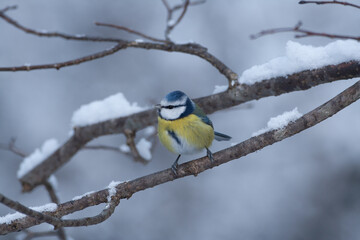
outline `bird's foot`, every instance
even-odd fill
[[[207,148],[206,147],[207,152],[207,156],[211,162],[212,164],[214,161],[214,160],[212,152]]]
[[[176,161],[171,167],[171,169],[175,176],[176,174],[177,176],[177,169],[178,165]]]

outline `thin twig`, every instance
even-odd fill
[[[105,145],[87,145],[82,148],[84,150],[107,150],[123,154],[128,155],[130,155],[129,152],[120,151],[122,150],[118,147],[109,146]]]
[[[212,168],[242,157],[290,137],[310,128],[332,116],[356,101],[360,98],[360,80],[353,85],[330,100],[280,129],[270,131],[246,140],[232,147],[220,151],[213,154],[214,160],[212,164],[207,157],[204,157],[184,163],[178,166],[177,175],[174,175],[171,169],[168,169],[145,176],[139,178],[134,180],[118,184],[116,187],[116,194],[111,198],[117,198],[121,199],[130,198],[134,193],[157,186],[170,181],[192,175],[197,175],[202,172]],[[48,213],[53,215],[62,216],[67,215],[85,208],[103,203],[107,203],[109,194],[108,188],[100,191],[87,195],[79,199],[64,203],[59,205],[56,213]],[[10,232],[18,231],[42,223],[30,218],[16,220],[10,224],[0,224],[0,234],[6,234]]]
[[[137,35],[146,39],[157,42],[168,43],[168,41],[161,39],[155,38],[140,32],[123,26],[112,24],[97,22],[95,22],[95,25],[100,26],[104,26],[113,28],[125,31],[132,34]]]
[[[58,206],[60,203],[59,196],[57,195],[56,190],[56,186],[52,186],[54,185],[48,180],[46,180],[43,184],[49,195],[52,202],[57,204]],[[67,238],[65,230],[63,227],[59,227],[57,231],[55,231],[56,235],[58,236],[60,240],[67,240]]]
[[[131,130],[129,129],[125,129],[124,132],[125,135],[127,140],[126,141],[127,145],[129,146],[130,150],[135,161],[136,161],[140,162],[144,164],[148,164],[149,162],[141,156],[136,146],[135,141],[136,131]]]
[[[0,10],[0,14],[4,14],[6,11],[13,10],[17,9],[17,5],[12,5],[14,6],[8,6]]]
[[[43,183],[43,184],[45,188],[49,194],[50,198],[52,202],[58,204],[60,203],[59,198],[57,195],[53,185],[47,180]]]
[[[168,0],[162,0],[162,2],[169,13],[170,10],[171,12],[171,9],[167,1]],[[168,20],[169,20],[169,19],[168,18]]]
[[[64,67],[76,65],[81,63],[90,61],[107,56],[113,54],[118,51],[127,47],[127,45],[122,43],[119,43],[113,47],[100,52],[95,53],[87,56],[63,62],[49,64],[35,65],[28,65],[9,67],[2,67],[1,66],[0,71],[28,71],[40,69],[54,69],[58,70]]]
[[[170,42],[171,42],[170,38],[169,36],[172,30],[180,23],[184,16],[186,12],[188,7],[190,4],[190,0],[185,0],[185,2],[183,4],[177,5],[172,8],[169,5],[167,1],[168,0],[162,0],[163,3],[168,12],[167,17],[167,23],[165,31],[165,39]],[[183,9],[183,10],[177,19],[177,20],[172,23],[173,19],[173,13],[179,9]],[[196,3],[199,4],[199,2]]]
[[[188,8],[190,1],[191,0],[185,0],[184,4],[183,5],[183,10],[182,12],[174,24],[171,24],[170,29],[171,27],[171,30],[177,25],[180,23],[184,16]]]
[[[307,30],[301,28],[302,24],[300,21],[295,27],[279,28],[264,30],[256,34],[250,35],[251,40],[252,39],[256,39],[263,36],[282,32],[289,32],[302,33],[294,36],[296,37],[294,38],[300,38],[314,36],[325,37],[333,39],[351,39],[355,40],[360,41],[360,37],[354,36],[340,35],[324,33],[315,32]]]
[[[68,40],[90,41],[99,42],[115,42],[120,43],[124,40],[119,39],[98,37],[87,36],[83,34],[79,34],[73,35],[57,32],[53,32],[45,30],[40,30],[40,31],[29,28],[24,26],[20,24],[16,21],[5,14],[5,11],[11,9],[16,9],[16,7],[12,6],[14,7],[8,7],[1,11],[0,12],[0,18],[4,19],[7,22],[17,28],[27,33],[35,35],[42,37],[55,37],[62,38]]]
[[[58,236],[59,232],[59,230],[55,231],[36,232],[33,232],[25,230],[24,231],[26,234],[25,238],[22,239],[25,240],[29,240],[37,238],[43,237]]]
[[[103,145],[87,145],[82,148],[82,150],[106,150],[115,152],[123,154],[128,156],[132,156],[135,161],[139,161],[147,165],[148,161],[142,158],[137,149],[136,145],[134,141],[135,135],[133,134],[128,134],[127,143],[129,147],[130,151],[123,151],[118,147]],[[154,150],[157,142],[157,132],[155,131],[154,133],[150,135],[145,137],[146,140],[151,141],[151,147],[150,151],[152,154]]]
[[[315,4],[319,5],[326,4],[336,4],[358,8],[360,9],[360,6],[355,4],[350,3],[342,1],[338,1],[335,0],[331,1],[300,1],[299,4]]]
[[[15,146],[16,139],[14,138],[12,138],[8,144],[0,144],[0,149],[9,151],[23,158],[27,156],[28,155],[21,150],[19,149]]]

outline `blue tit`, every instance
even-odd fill
[[[180,91],[173,91],[166,95],[156,107],[158,111],[158,133],[161,143],[170,151],[178,155],[171,168],[176,176],[177,172],[178,160],[182,154],[190,154],[201,151],[202,149],[206,149],[208,158],[213,162],[213,157],[209,148],[213,142],[214,138],[219,141],[227,141],[231,139],[231,137],[221,133],[214,131],[212,122],[205,114],[200,107],[195,104],[186,94]]]

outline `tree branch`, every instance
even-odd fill
[[[58,227],[60,228],[56,231],[46,232],[35,232],[37,233],[32,232],[28,232],[27,234],[27,238],[29,239],[34,238],[38,236],[41,236],[41,234],[44,234],[44,236],[55,235],[61,240],[66,240],[67,238],[65,231],[63,227]],[[60,203],[60,201],[55,189],[56,187],[48,180],[46,180],[43,184],[49,195],[52,202],[57,204],[58,206]]]
[[[336,4],[358,8],[360,9],[360,6],[355,4],[350,3],[342,1],[338,1],[335,0],[331,1],[300,1],[299,4],[315,4],[319,5],[328,4]]]
[[[27,156],[27,154],[26,154],[15,146],[16,139],[14,138],[12,138],[8,144],[0,144],[0,149],[9,151],[23,158]]]
[[[303,23],[299,22],[292,28],[291,27],[285,28],[276,28],[272,29],[264,30],[256,34],[250,35],[251,40],[252,39],[256,39],[266,35],[274,34],[283,32],[287,32],[302,33],[300,34],[295,35],[295,38],[311,37],[312,36],[325,37],[333,39],[351,39],[355,40],[360,41],[360,37],[356,36],[339,35],[335,34],[323,33],[306,30],[301,28],[302,24]]]
[[[305,90],[321,84],[343,79],[350,79],[356,77],[360,77],[360,62],[355,61],[351,61],[335,65],[331,65],[317,69],[304,71],[281,77],[274,78],[255,83],[254,85],[239,84],[229,91],[220,93],[197,99],[194,101],[208,114],[250,101],[270,96],[276,96],[294,91]],[[151,125],[155,125],[157,121],[157,115],[155,110],[148,110],[125,117],[110,120],[74,129],[74,135],[69,138],[65,143],[50,156],[20,179],[23,187],[23,191],[28,192],[44,181],[59,168],[66,163],[88,142],[100,136],[123,133],[124,134],[125,129],[132,131],[137,131]]]
[[[55,236],[59,236],[59,239],[64,240],[66,240],[66,238],[61,238],[60,235],[61,233],[60,229],[56,231],[34,232],[32,232],[30,231],[24,230],[26,234],[26,237],[22,239],[24,240],[28,240],[43,237]]]
[[[228,162],[242,157],[294,135],[321,122],[335,114],[360,98],[360,80],[353,85],[327,102],[304,115],[295,121],[290,123],[283,128],[270,131],[260,135],[253,137],[234,146],[220,151],[214,154],[214,163],[212,164],[207,157],[204,157],[184,163],[178,166],[178,172],[175,176],[170,168],[159,172],[158,172],[127,182],[121,183],[116,186],[116,193],[114,198],[122,199],[129,198],[135,193],[177,179],[192,175],[196,176],[200,173],[204,171]],[[74,212],[79,211],[85,208],[107,202],[109,194],[108,188],[85,196],[80,199],[74,201],[70,201],[59,205],[56,211],[50,214],[58,217],[70,214]],[[21,219],[16,220],[9,224],[0,224],[0,234],[6,234],[10,232],[19,231],[44,222],[44,220],[39,221],[30,217],[26,217]]]
[[[13,9],[17,9],[17,6],[10,6],[0,11],[0,18],[4,19],[7,22],[11,25],[18,29],[23,31],[26,33],[36,35],[40,37],[53,37],[62,38],[68,40],[90,41],[99,42],[115,42],[120,43],[124,40],[113,38],[109,38],[97,37],[87,36],[83,34],[72,35],[63,33],[55,32],[53,32],[45,30],[38,31],[24,26],[19,23],[5,14],[6,11],[9,10]]]
[[[131,29],[126,27],[113,24],[103,23],[99,22],[95,22],[95,25],[100,26],[104,26],[113,28],[125,31],[132,34],[137,35],[146,39],[157,42],[168,43],[168,41],[161,39],[155,38],[140,32]]]
[[[64,67],[66,67],[81,64],[81,63],[90,61],[107,56],[113,54],[118,51],[127,47],[127,44],[125,44],[119,43],[113,47],[103,51],[99,52],[83,57],[75,59],[68,61],[56,63],[39,65],[28,65],[9,67],[0,67],[0,71],[28,71],[42,69],[54,69],[58,70]]]
[[[17,211],[35,219],[40,222],[45,222],[51,224],[55,226],[60,223],[61,220],[57,218],[47,214],[33,210],[23,205],[18,202],[12,200],[0,193],[0,202],[5,205]]]
[[[213,65],[216,69],[228,79],[229,87],[233,86],[234,82],[238,79],[238,75],[234,72],[221,61],[208,52],[206,48],[198,44],[188,43],[189,44],[160,43],[145,42],[127,41],[122,39],[114,38],[91,37],[83,35],[72,35],[56,32],[38,31],[22,26],[4,13],[5,12],[0,12],[0,18],[2,18],[15,27],[25,32],[42,37],[53,37],[70,40],[104,42],[116,42],[117,44],[113,48],[106,50],[87,56],[63,62],[56,63],[27,66],[0,67],[0,71],[27,71],[43,69],[58,69],[78,64],[107,56],[123,49],[130,48],[138,48],[150,50],[160,50],[170,52],[180,52],[196,56],[201,58]]]
[[[14,222],[30,217],[30,219],[34,220],[38,224],[45,222],[54,226],[55,230],[59,228],[66,227],[74,227],[95,225],[100,223],[104,221],[110,217],[114,212],[115,208],[117,207],[120,202],[120,198],[117,196],[112,196],[110,200],[106,206],[101,213],[95,216],[77,219],[73,219],[61,220],[60,217],[62,216],[56,217],[56,212],[39,212],[31,209],[25,206],[6,197],[0,193],[0,202],[9,207],[15,210],[28,216],[28,217],[21,218],[14,220],[10,225]],[[3,234],[9,233],[0,228],[0,235],[5,235]],[[2,226],[7,224],[0,224]]]
[[[6,12],[10,10],[14,10],[17,9],[17,5],[12,5],[14,6],[8,6],[0,10],[0,14],[4,14]]]
[[[127,155],[131,156],[130,155],[128,152],[121,151],[119,147],[108,146],[104,145],[87,145],[82,148],[84,150],[106,150],[115,152]]]
[[[175,6],[174,8],[170,8],[168,2],[167,4],[167,0],[162,0],[162,1],[166,8],[168,12],[167,21],[167,26],[165,32],[165,38],[167,41],[171,41],[169,36],[172,30],[180,23],[186,12],[190,2],[189,0],[185,0],[184,3],[179,6]],[[170,22],[172,21],[172,15],[174,11],[179,9],[179,7],[183,8],[183,10],[182,12],[178,18],[174,23]]]
[[[135,143],[135,139],[136,131],[125,129],[124,132],[125,135],[127,140],[126,139],[126,143],[129,147],[132,154],[134,160],[138,162],[140,162],[145,165],[149,163],[149,161],[145,160],[140,154],[137,148]]]

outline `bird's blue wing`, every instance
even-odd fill
[[[213,128],[213,125],[211,121],[202,110],[202,109],[195,104],[195,108],[193,114],[197,116],[205,123],[209,125]],[[231,137],[225,134],[224,134],[214,131],[214,136],[215,140],[220,141],[228,141],[232,138]]]
[[[195,108],[193,112],[193,114],[197,116],[205,123],[209,125],[213,128],[213,125],[211,121],[202,110],[200,107],[195,104]]]

